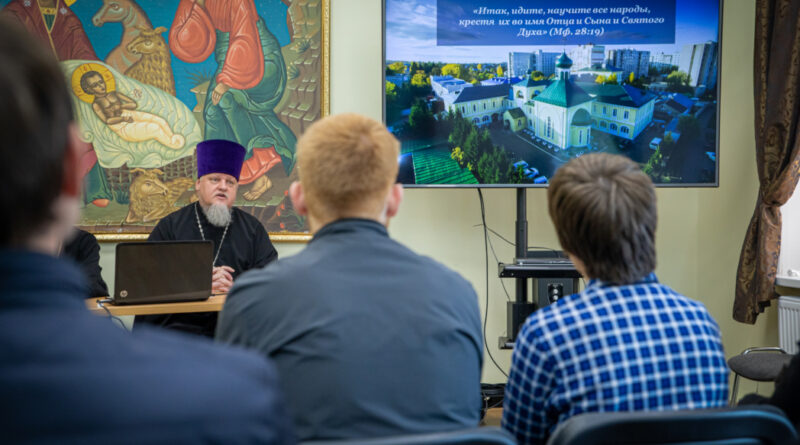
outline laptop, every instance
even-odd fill
[[[213,246],[211,241],[157,241],[153,242],[119,243],[116,247],[115,278],[115,287],[112,299],[114,305],[161,303],[204,300],[210,297],[212,288],[211,278],[213,255]]]

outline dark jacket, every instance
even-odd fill
[[[390,436],[405,433],[442,431],[477,426],[481,406],[480,383],[483,344],[477,295],[470,284],[458,274],[431,259],[418,255],[390,238],[384,226],[374,221],[350,219],[337,221],[322,228],[302,252],[258,270],[248,271],[236,281],[220,316],[217,337],[220,341],[244,345],[258,350],[276,364],[295,428],[300,440]]]
[[[50,256],[23,251],[0,250],[0,413],[0,436],[4,442],[107,444],[112,443],[293,443],[277,386],[276,371],[263,358],[237,349],[230,349],[181,335],[144,329],[133,335],[112,324],[110,319],[90,314],[85,306],[85,284],[78,267]]]
[[[76,233],[70,241],[64,244],[61,254],[61,257],[69,258],[77,263],[82,269],[86,277],[90,297],[104,297],[109,296],[107,285],[103,279],[101,273],[101,268],[99,264],[100,256],[100,247],[96,238],[93,234],[76,228]]]

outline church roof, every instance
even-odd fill
[[[514,86],[525,87],[532,87],[544,85],[548,85],[552,81],[547,79],[537,80],[532,80],[530,76],[527,77],[520,82],[514,84]]]
[[[515,119],[522,118],[526,117],[524,113],[521,109],[517,107],[518,108],[514,108],[507,110],[507,111],[511,117]]]
[[[560,78],[547,87],[537,96],[533,100],[567,108],[592,100],[592,98],[580,87],[572,81],[568,79]]]
[[[567,56],[565,52],[561,52],[563,53],[557,58],[556,63],[556,67],[559,68],[570,68],[573,64],[572,60]]]
[[[475,86],[471,88],[464,88],[453,103],[459,103],[494,98],[505,98],[509,92],[509,86],[505,84],[499,84],[501,85],[481,86]]]
[[[586,126],[591,124],[591,115],[586,110],[581,108],[575,114],[572,120],[571,125],[576,126]]]
[[[587,81],[579,80],[575,82],[575,83],[588,94],[592,96],[596,96],[600,90],[603,85],[601,84],[597,84],[593,79],[591,82]]]
[[[598,102],[629,107],[633,107],[638,108],[656,97],[651,93],[645,92],[629,85],[607,84],[603,84],[598,90],[596,98]]]

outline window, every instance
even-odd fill
[[[473,112],[476,112],[477,110],[476,106],[477,105],[473,104]]]
[[[582,145],[583,141],[583,131],[580,131],[579,134],[579,145]]]
[[[473,123],[477,125],[478,123],[479,125],[480,121],[478,118],[474,118],[472,121]]]
[[[606,115],[607,113],[607,111],[606,106],[603,106],[603,115]]]
[[[609,127],[611,131],[612,130],[617,130],[617,125],[613,123],[611,123]]]
[[[548,138],[552,138],[552,125],[551,118],[549,117],[547,117],[546,130],[546,137]]]
[[[623,115],[623,119],[627,120],[629,117],[629,111],[625,110]]]
[[[487,106],[485,102],[483,105],[483,108],[485,111]]]
[[[521,90],[517,90],[517,94],[516,97],[519,98],[524,98],[523,95],[522,91]]]
[[[606,122],[605,121],[601,121],[600,123],[600,127],[602,128],[606,128],[607,126]]]
[[[629,128],[625,126],[622,126],[621,128],[621,132],[625,134],[628,134],[629,132]]]
[[[490,119],[489,116],[483,116],[482,121],[485,122],[489,122]]]
[[[617,109],[613,109],[612,112],[612,116],[615,117],[617,116]]]

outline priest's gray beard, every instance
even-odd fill
[[[211,224],[218,227],[224,227],[230,223],[231,219],[231,213],[229,208],[225,204],[218,203],[210,205],[208,208],[203,208],[204,213]]]

